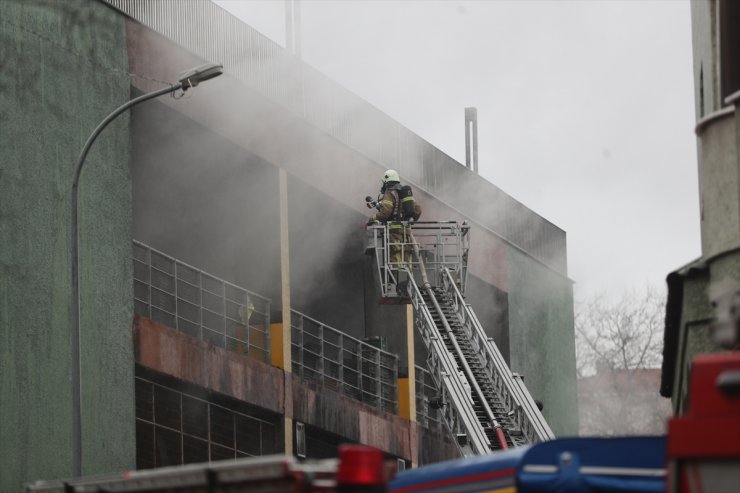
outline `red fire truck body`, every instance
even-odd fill
[[[667,488],[668,493],[701,493],[720,492],[735,493],[740,492],[740,352],[734,352],[698,355],[692,363],[689,392],[689,409],[686,415],[673,418],[669,422],[667,440],[668,481]]]
[[[25,493],[79,493],[122,492],[222,493],[231,492],[272,493],[382,493],[393,474],[394,461],[385,462],[383,452],[374,448],[357,445],[342,445],[339,459],[299,462],[295,457],[279,455],[249,458],[201,464],[194,464],[130,472],[115,475],[69,480],[39,481],[26,486]]]

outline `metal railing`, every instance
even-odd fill
[[[380,284],[382,297],[390,297],[398,295],[395,286],[399,280],[395,278],[399,270],[410,268],[419,284],[421,284],[421,262],[413,253],[415,242],[418,246],[420,255],[427,277],[433,286],[441,286],[442,282],[441,272],[446,268],[453,272],[457,280],[460,289],[464,294],[467,274],[467,263],[469,247],[469,226],[464,221],[461,225],[455,221],[439,221],[435,222],[416,222],[409,226],[400,227],[401,223],[374,224],[368,227],[368,249],[374,251]],[[393,236],[392,231],[397,231]]]
[[[264,297],[204,272],[135,240],[133,246],[135,313],[217,346],[256,358],[270,363],[270,300]],[[397,413],[398,356],[352,337],[293,310],[292,315],[292,364],[294,374],[306,380],[316,382],[389,413]]]
[[[294,374],[306,380],[315,382],[386,412],[396,414],[398,405],[397,392],[398,368],[398,356],[387,352],[354,338],[291,309],[291,348],[292,370]]]
[[[439,398],[439,393],[432,378],[431,373],[420,366],[416,365],[415,370],[416,388],[415,392],[416,408],[416,416],[417,422],[426,428],[441,428],[442,424],[439,411],[436,406]]]
[[[252,357],[270,363],[270,300],[264,297],[204,272],[154,249],[134,239],[133,246],[134,286],[134,311],[138,314],[219,347]]]

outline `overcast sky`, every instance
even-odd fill
[[[303,59],[464,164],[464,107],[478,108],[480,175],[567,232],[569,277],[575,281],[576,300],[600,293],[613,297],[632,289],[642,290],[648,283],[664,289],[666,274],[700,256],[699,212],[689,2],[675,0],[529,1],[328,1],[308,0],[301,2]],[[285,44],[284,2],[280,0],[257,1],[221,0],[215,2],[281,45]]]

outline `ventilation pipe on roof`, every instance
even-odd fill
[[[477,109],[474,107],[467,107],[465,110],[465,137],[466,141],[465,145],[466,151],[466,167],[473,170],[476,173],[478,173],[478,146]]]
[[[297,57],[301,59],[301,31],[300,8],[299,0],[285,0],[286,35],[286,49]]]

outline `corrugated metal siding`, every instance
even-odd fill
[[[225,71],[272,100],[291,110],[300,117],[386,168],[395,168],[409,182],[457,208],[464,214],[561,274],[567,276],[565,232],[544,219],[359,97],[293,56],[282,47],[208,0],[101,0],[206,60],[222,62]]]

